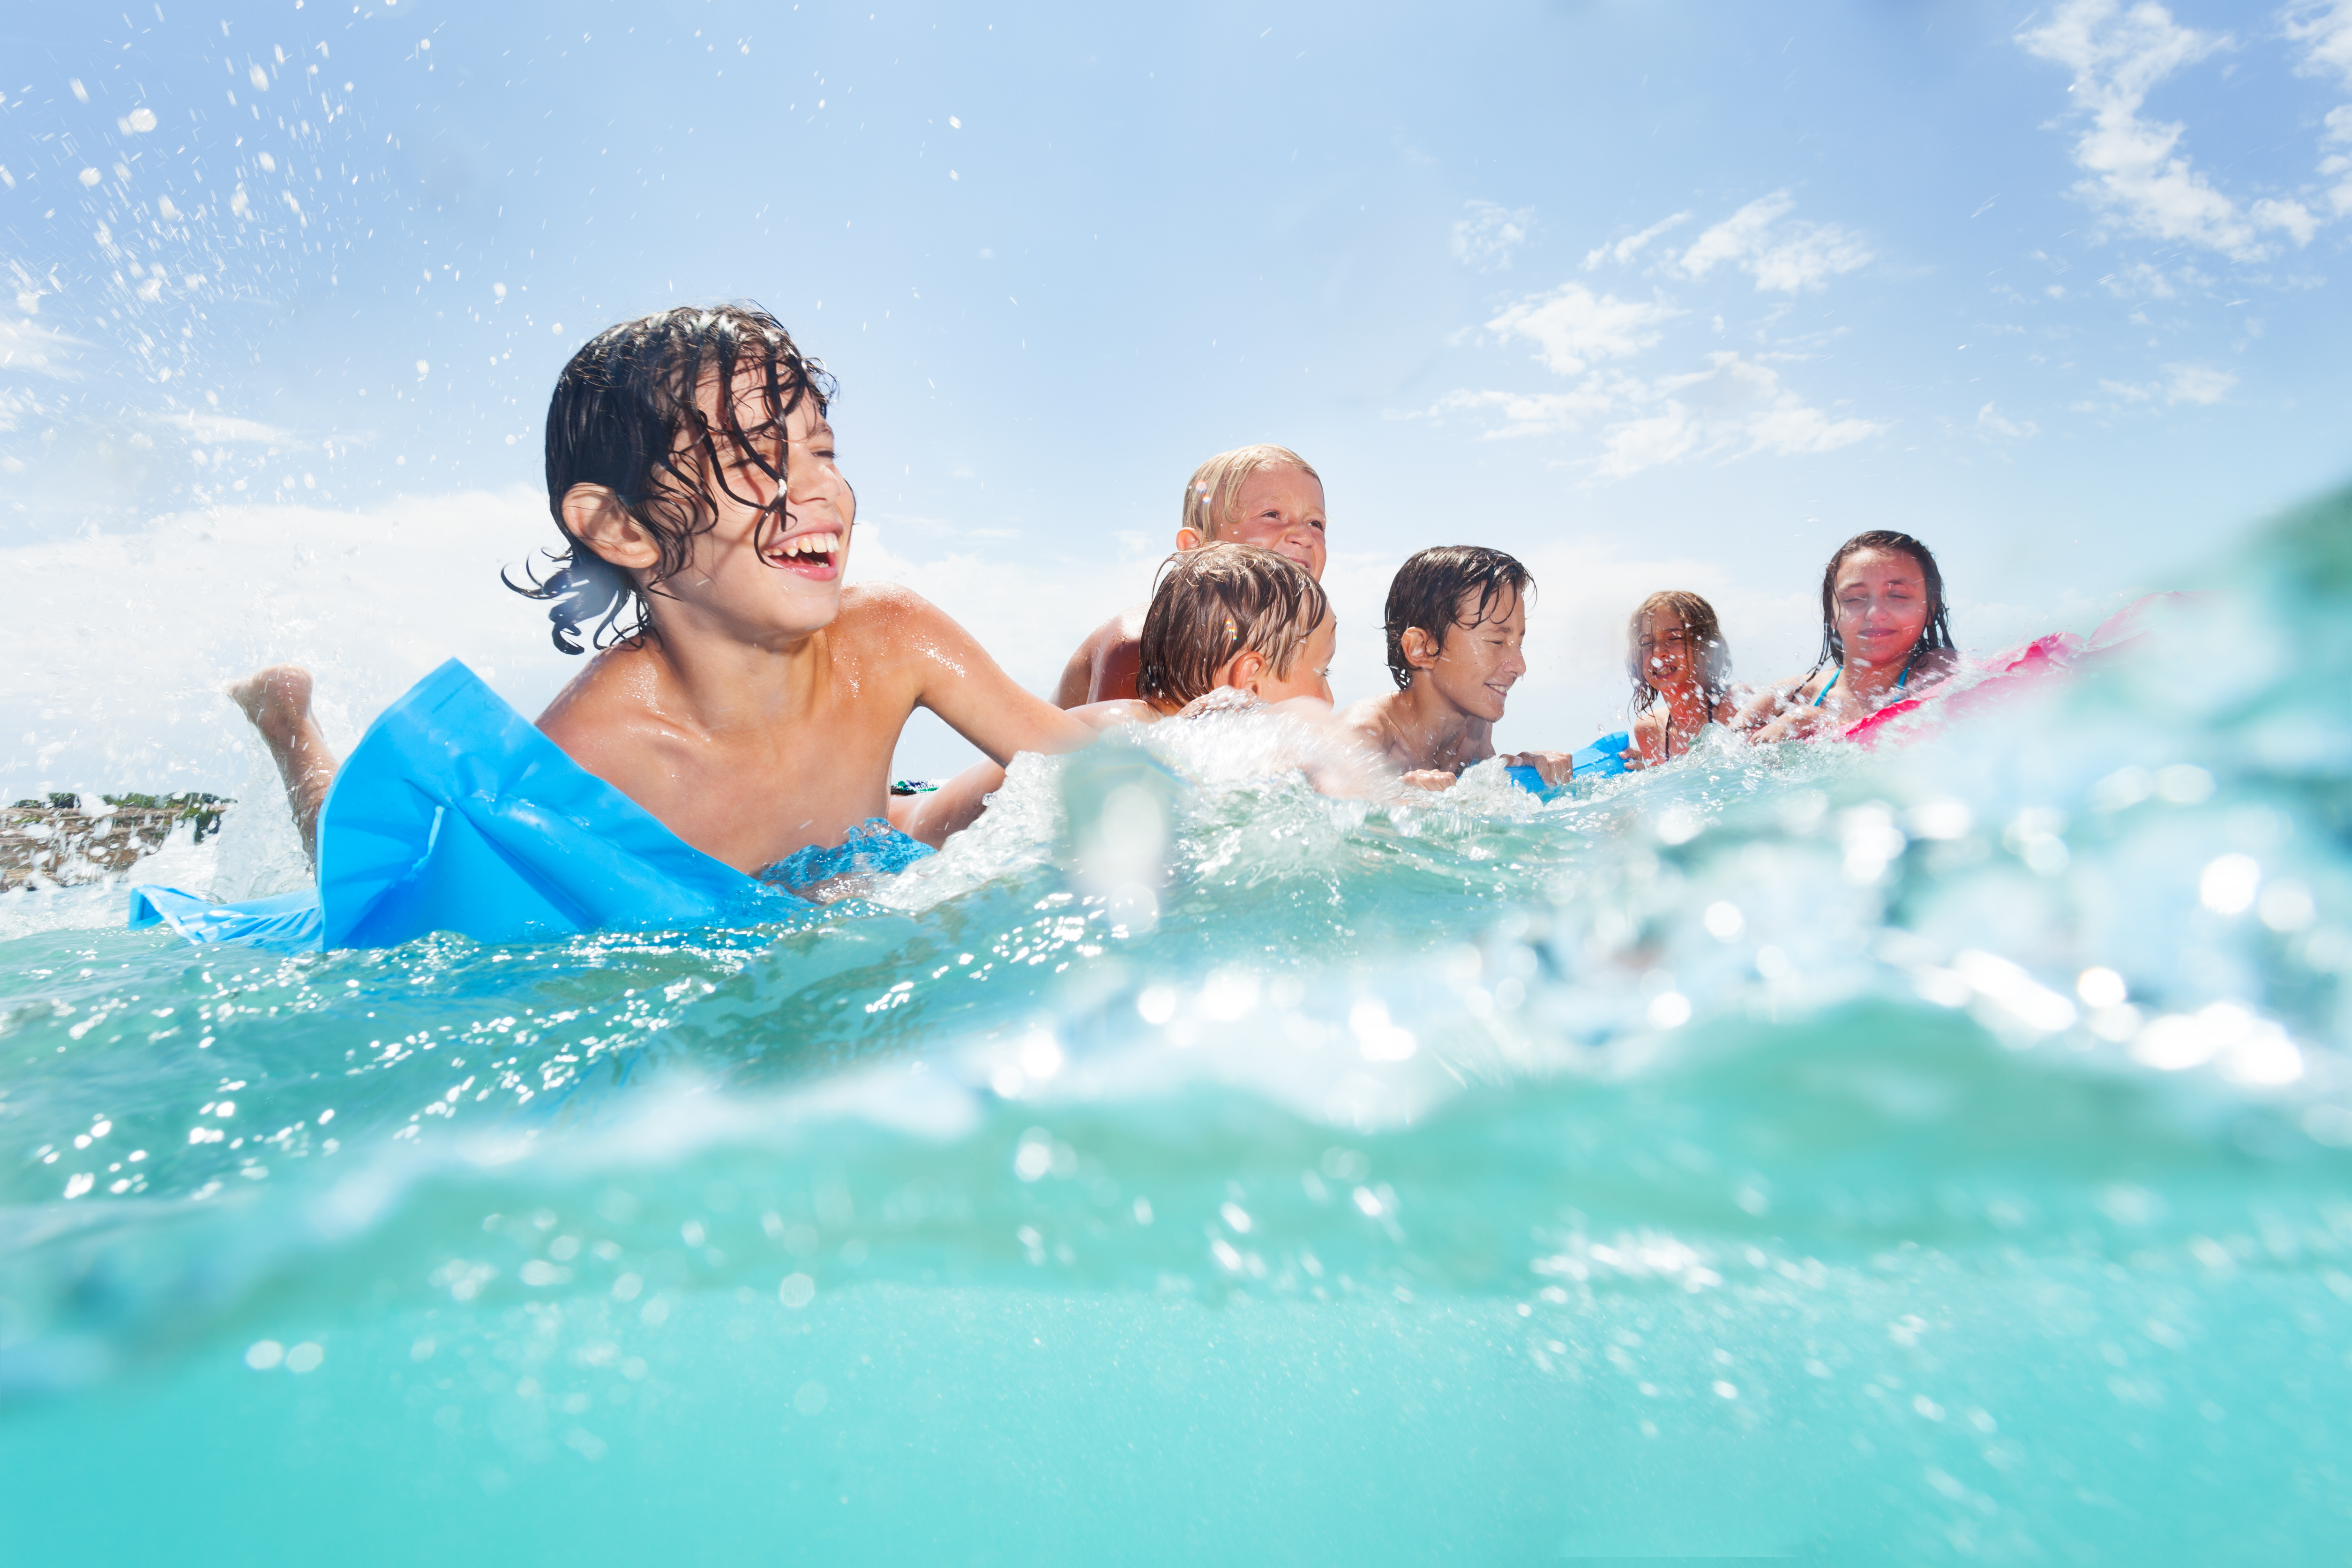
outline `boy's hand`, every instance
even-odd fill
[[[1457,781],[1454,773],[1439,769],[1423,769],[1405,772],[1399,782],[1408,786],[1436,792],[1452,788]]]
[[[1547,785],[1557,785],[1570,781],[1572,770],[1572,755],[1567,752],[1545,751],[1528,751],[1500,757],[1506,766],[1525,766],[1536,769]]]

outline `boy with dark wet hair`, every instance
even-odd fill
[[[563,541],[549,577],[511,587],[549,604],[555,645],[566,653],[599,650],[537,723],[572,761],[641,806],[683,841],[724,864],[754,875],[853,837],[886,861],[920,852],[898,835],[934,846],[979,811],[971,791],[891,799],[888,765],[902,726],[915,707],[928,707],[1000,764],[1019,752],[1076,750],[1093,731],[1016,685],[957,623],[913,593],[896,585],[843,584],[856,509],[826,416],[835,384],[772,316],[752,305],[677,309],[611,327],[575,353],[560,378],[550,408],[545,452],[550,509]],[[285,665],[257,673],[231,691],[271,746],[308,847],[337,763],[310,718],[309,674]]]
[[[1399,690],[1354,704],[1339,721],[1402,771],[1406,783],[1432,789],[1448,788],[1465,768],[1496,755],[1491,727],[1503,717],[1509,690],[1527,670],[1521,651],[1532,578],[1521,563],[1505,552],[1482,547],[1445,546],[1423,551],[1407,561],[1391,582],[1385,614],[1389,667]],[[1534,767],[1548,785],[1566,782],[1572,767],[1569,753],[1528,751],[1506,757],[1507,765]]]

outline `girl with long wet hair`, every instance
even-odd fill
[[[1825,568],[1822,586],[1822,641],[1815,664],[1803,677],[1771,687],[1741,710],[1740,721],[1759,743],[1851,726],[1892,701],[1910,697],[1948,676],[1958,662],[1941,573],[1929,548],[1907,533],[1880,530],[1860,533],[1839,546]]]
[[[1731,723],[1737,711],[1729,683],[1730,658],[1716,612],[1703,596],[1684,591],[1664,591],[1648,595],[1631,614],[1627,634],[1627,668],[1633,689],[1627,763],[1634,767],[1654,765],[1687,752],[1708,722]]]

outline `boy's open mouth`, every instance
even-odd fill
[[[772,563],[796,574],[817,580],[828,580],[838,574],[842,542],[839,532],[827,531],[808,533],[777,542],[766,554]]]

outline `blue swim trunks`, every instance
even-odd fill
[[[873,817],[849,830],[838,847],[809,846],[754,874],[757,880],[782,887],[800,898],[821,903],[866,895],[882,879],[898,874],[935,851],[906,835],[882,817]]]

